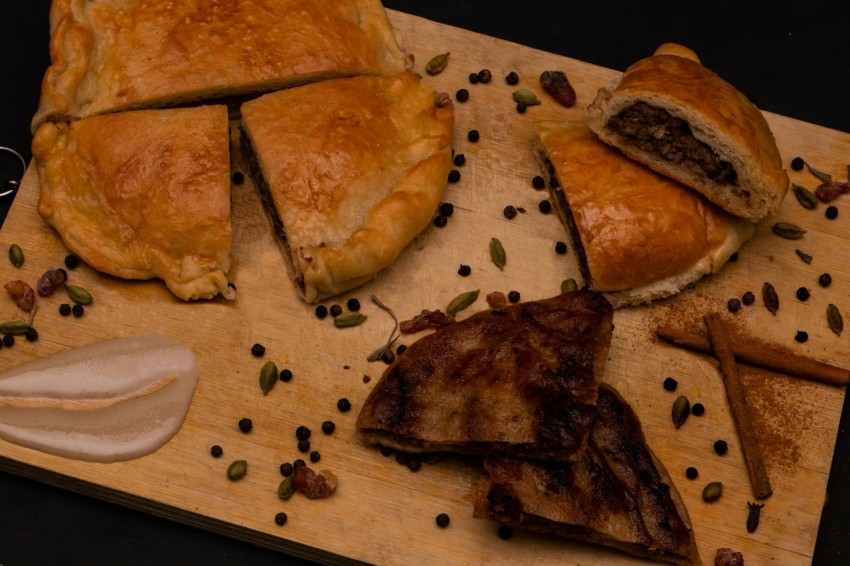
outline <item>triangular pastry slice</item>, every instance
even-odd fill
[[[612,387],[604,384],[599,389],[596,415],[591,427],[586,449],[579,459],[573,462],[559,462],[505,458],[485,459],[486,475],[481,479],[477,490],[474,515],[513,527],[616,548],[633,555],[680,564],[699,564],[700,560],[687,511],[666,470],[647,445],[638,419],[631,408]]]
[[[231,247],[230,169],[229,126],[226,106],[219,105],[180,109],[132,111],[88,118],[70,123],[42,123],[31,142],[40,182],[39,215],[58,231],[67,248],[96,270],[125,279],[162,278],[173,294],[182,299],[208,299],[220,294],[228,298],[236,297],[227,280]]]
[[[612,333],[613,310],[609,302],[596,292],[578,291],[543,300],[516,304],[503,309],[483,311],[415,341],[386,371],[365,402],[356,426],[367,442],[413,453],[449,451],[471,454],[497,454],[567,459],[582,451],[595,410],[598,385],[602,377]]]
[[[312,303],[362,284],[390,265],[415,236],[428,226],[442,198],[451,167],[451,145],[454,114],[450,104],[410,73],[405,72],[389,77],[359,77],[332,80],[268,94],[242,105],[241,144],[298,288],[306,302]]]

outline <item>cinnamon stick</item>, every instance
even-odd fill
[[[850,371],[799,355],[780,347],[762,343],[743,336],[736,336],[732,346],[735,359],[739,362],[834,386],[846,386],[850,381]],[[675,329],[667,326],[659,325],[656,332],[659,337],[678,346],[694,351],[713,354],[714,350],[709,339],[701,334]]]
[[[738,375],[735,359],[730,340],[719,314],[713,312],[704,318],[710,341],[720,364],[720,368],[727,397],[740,442],[753,493],[756,499],[763,499],[768,497],[772,494],[772,490],[762,457],[761,450],[757,442],[752,425],[745,393]]]

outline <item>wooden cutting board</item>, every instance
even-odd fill
[[[529,180],[538,173],[531,151],[534,122],[547,119],[579,119],[598,88],[616,78],[617,72],[391,11],[390,16],[424,76],[424,64],[437,53],[451,52],[445,72],[422,79],[442,92],[468,88],[470,101],[456,104],[455,151],[466,156],[459,183],[449,185],[445,199],[456,206],[446,228],[428,227],[392,266],[368,284],[327,304],[358,297],[368,318],[361,327],[339,330],[298,299],[252,183],[233,187],[233,280],[238,288],[238,300],[187,304],[174,299],[160,282],[130,282],[104,276],[83,265],[70,273],[71,281],[90,290],[96,300],[81,319],[58,315],[59,294],[42,300],[36,319],[40,340],[0,350],[0,369],[105,338],[159,332],[181,341],[196,352],[203,373],[182,431],[157,452],[129,462],[95,464],[63,459],[0,441],[0,468],[275,549],[321,561],[341,558],[394,565],[414,559],[428,563],[629,564],[634,559],[609,550],[518,532],[508,541],[497,538],[496,525],[472,518],[472,499],[480,471],[476,463],[452,460],[426,465],[416,473],[362,444],[353,430],[359,407],[386,367],[365,358],[389,337],[393,320],[368,299],[375,294],[404,320],[424,309],[443,309],[460,291],[520,291],[524,301],[557,295],[562,279],[580,276],[573,254],[556,255],[553,244],[567,237],[555,214],[543,215],[536,206],[547,195],[533,189]],[[828,330],[825,311],[830,302],[849,313],[847,245],[850,240],[850,211],[842,198],[837,220],[826,220],[823,205],[810,212],[789,195],[778,218],[805,226],[808,231],[801,241],[786,241],[770,233],[773,220],[763,222],[732,264],[673,299],[642,307],[619,310],[605,380],[618,388],[639,415],[650,446],[667,467],[690,512],[703,560],[710,563],[718,546],[743,551],[748,564],[802,564],[811,562],[845,390],[749,369],[743,372],[774,493],[766,503],[759,529],[751,535],[744,529],[751,493],[716,362],[658,342],[652,333],[658,323],[696,324],[709,311],[721,311],[733,327],[841,367],[850,367],[849,339]],[[23,279],[33,284],[47,268],[60,266],[67,251],[55,233],[36,215],[37,177],[31,167],[0,235],[0,249],[17,242],[27,255],[20,270],[0,260],[0,280]],[[774,115],[767,115],[786,164],[797,154],[837,178],[846,179],[850,135]],[[339,476],[339,490],[326,500],[278,499],[279,464],[299,458],[294,431],[301,424],[313,429],[312,446],[323,454],[319,465]],[[551,69],[566,71],[578,93],[577,107],[561,108],[540,90],[536,77]],[[775,284],[782,304],[774,316],[759,301],[733,315],[725,311],[726,300],[751,290],[758,295],[764,281]],[[520,86],[537,92],[544,103],[518,115],[503,76],[513,70],[521,76]],[[669,413],[678,393],[705,405],[706,412],[674,430]],[[264,397],[258,385],[259,368],[269,359],[295,376]],[[501,239],[508,257],[504,271],[492,265],[487,247],[492,236]],[[234,483],[225,478],[226,467],[237,458],[249,461],[247,477]],[[723,481],[724,497],[709,505],[701,500],[701,489],[710,481]],[[493,72],[492,84],[469,85],[466,75],[486,67]],[[806,172],[791,172],[792,181],[813,188],[818,181]],[[711,448],[717,438],[729,441],[730,453],[720,458]],[[669,375],[680,382],[677,394],[665,392],[661,383]],[[256,341],[267,346],[265,359],[253,358],[249,350]],[[250,417],[255,425],[249,435],[238,432],[237,421]],[[434,525],[437,514],[449,513],[452,525],[443,530]],[[17,310],[9,300],[0,309],[0,319],[12,318]],[[794,291],[802,285],[812,290],[808,302],[797,301]],[[328,437],[319,430],[324,420],[334,420],[337,430]],[[825,271],[833,276],[833,285],[821,289],[816,280]],[[509,204],[524,210],[508,221],[501,212]],[[335,401],[349,398],[354,409],[340,414]],[[289,523],[279,528],[273,519],[280,510],[288,513]],[[814,256],[809,266],[794,254],[798,248]],[[809,331],[805,345],[793,341],[797,330]],[[470,277],[456,275],[460,263],[472,266]],[[698,480],[685,479],[687,466],[698,467]],[[222,445],[224,457],[210,457],[212,444]],[[470,129],[480,131],[480,142],[466,141]],[[461,316],[486,308],[483,298]],[[240,156],[234,153],[234,169],[246,170]]]

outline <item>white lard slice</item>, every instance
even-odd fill
[[[19,445],[74,459],[105,462],[128,460],[153,452],[166,443],[180,428],[188,411],[199,375],[197,361],[191,350],[162,335],[148,335],[109,340],[61,352],[0,373],[0,438]]]

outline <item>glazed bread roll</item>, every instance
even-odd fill
[[[673,295],[705,275],[717,272],[753,233],[753,223],[725,212],[686,187],[633,161],[614,148],[600,141],[584,122],[546,122],[537,124],[537,143],[535,150],[549,180],[550,191],[561,218],[568,230],[586,284],[592,289],[603,293],[615,307],[638,304]]]
[[[774,138],[763,115],[745,96],[713,72],[702,66],[698,58],[691,50],[677,44],[664,44],[652,56],[633,64],[611,87],[601,89],[587,111],[588,125],[602,140],[618,148],[631,158],[694,189],[728,212],[754,222],[778,213],[789,184]]]

